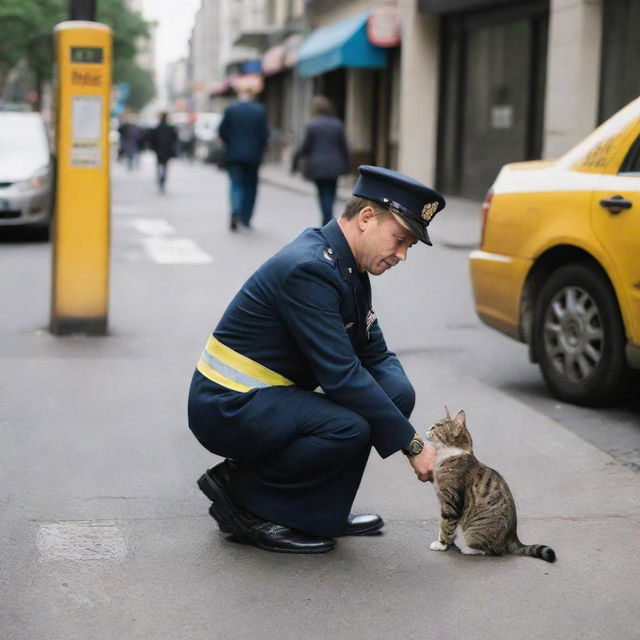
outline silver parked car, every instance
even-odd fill
[[[0,226],[30,225],[44,230],[49,228],[52,212],[53,174],[53,165],[50,146],[44,121],[39,113],[31,112],[0,112]]]

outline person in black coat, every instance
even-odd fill
[[[177,155],[177,133],[174,127],[168,124],[167,119],[167,112],[160,113],[160,123],[151,131],[150,140],[150,145],[157,157],[157,178],[160,191],[164,193],[167,174],[167,169],[169,160]]]
[[[313,119],[306,124],[304,141],[294,156],[293,169],[297,170],[302,159],[303,165],[303,173],[306,178],[315,182],[322,216],[322,225],[327,224],[332,218],[337,186],[338,177],[349,172],[349,155],[347,142],[343,124],[340,120],[332,115],[332,106],[329,100],[323,96],[316,96],[312,103],[312,109]]]
[[[374,534],[385,524],[378,514],[352,514],[351,510],[372,446],[383,459],[403,449],[419,481],[431,479],[436,450],[420,439],[409,419],[415,403],[415,392],[397,357],[388,348],[374,311],[369,275],[380,275],[404,261],[410,248],[419,241],[431,244],[426,228],[446,202],[438,192],[402,174],[378,167],[361,166],[359,179],[341,217],[320,228],[307,229],[267,261],[242,286],[208,338],[191,382],[188,407],[189,427],[199,442],[212,453],[228,459],[203,473],[197,485],[212,502],[208,510],[224,533],[232,534],[237,541],[271,551],[293,553],[323,553],[336,547],[335,536]]]
[[[217,132],[225,145],[224,159],[230,179],[230,190],[231,210],[230,229],[235,231],[239,222],[248,228],[253,214],[257,194],[258,172],[269,136],[265,106],[253,101],[254,92],[248,88],[238,90],[239,100],[227,106]]]

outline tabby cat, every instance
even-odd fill
[[[548,562],[555,562],[555,552],[547,545],[523,545],[518,538],[516,508],[509,486],[499,473],[479,462],[473,454],[471,437],[467,429],[465,412],[461,410],[452,420],[446,407],[447,416],[430,427],[426,438],[437,448],[437,455],[434,476],[435,489],[441,506],[439,533],[439,538],[430,545],[431,550],[445,551],[454,542],[463,554],[500,555],[506,554],[525,555],[541,558]]]

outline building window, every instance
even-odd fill
[[[548,18],[548,3],[532,2],[515,7],[445,15],[442,25],[441,80],[438,132],[438,156],[437,181],[439,188],[450,194],[473,199],[482,199],[503,163],[540,158],[542,142]]]
[[[601,70],[599,117],[601,123],[633,99],[640,95],[640,0],[603,0],[603,11],[602,61]]]

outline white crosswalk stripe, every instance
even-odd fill
[[[147,257],[158,264],[209,264],[213,262],[212,256],[204,251],[192,240],[177,236],[175,230],[166,220],[158,218],[137,218],[126,223],[132,227],[142,236],[141,243]]]

